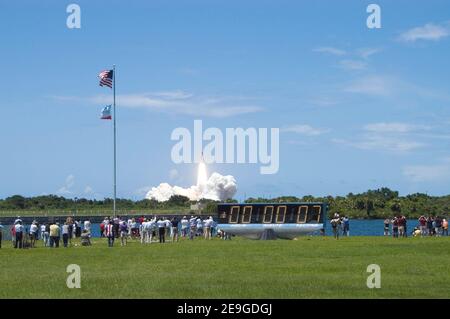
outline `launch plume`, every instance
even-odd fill
[[[153,199],[159,201],[168,201],[172,195],[180,195],[188,197],[190,200],[194,201],[202,199],[208,199],[220,201],[232,198],[235,194],[237,190],[237,186],[235,178],[230,175],[224,176],[218,173],[214,172],[205,182],[201,182],[188,188],[184,188],[177,186],[172,186],[167,183],[162,183],[158,186],[151,189],[146,196],[147,199]]]

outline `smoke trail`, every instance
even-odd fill
[[[167,183],[162,183],[158,186],[151,189],[146,195],[146,199],[153,199],[159,201],[168,201],[172,195],[180,195],[188,197],[190,200],[194,201],[202,199],[208,199],[220,201],[232,198],[236,194],[237,186],[235,178],[230,175],[224,176],[215,172],[204,182],[202,181],[199,185],[195,185],[188,188],[184,188],[177,186],[172,186]]]

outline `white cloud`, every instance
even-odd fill
[[[261,107],[243,102],[250,99],[239,98],[228,96],[196,96],[190,93],[182,91],[168,91],[164,92],[143,93],[119,95],[116,97],[118,105],[122,107],[147,109],[147,110],[163,112],[196,116],[201,116],[221,118],[251,113],[259,112],[263,110]],[[100,95],[89,98],[90,102],[96,104],[112,104],[112,99],[110,95]]]
[[[364,128],[367,131],[383,133],[405,133],[420,130],[427,130],[430,128],[427,126],[421,125],[417,125],[405,123],[395,122],[381,122],[379,123],[373,123],[365,125]]]
[[[376,76],[373,75],[360,78],[351,83],[344,88],[344,91],[350,93],[354,93],[371,95],[380,96],[387,96],[391,94],[393,89],[395,88],[397,83],[390,78],[381,76]]]
[[[418,40],[430,40],[437,41],[441,39],[450,35],[450,28],[447,26],[438,25],[431,23],[429,23],[423,26],[413,28],[402,33],[399,37],[400,40],[406,42],[414,42]]]
[[[371,55],[373,55],[382,51],[380,48],[362,48],[357,50],[357,55],[358,55],[364,59],[368,59]]]
[[[75,183],[75,179],[74,175],[71,174],[66,177],[64,185],[59,189],[58,189],[57,193],[63,195],[68,195],[73,194],[73,193],[72,189]]]
[[[347,70],[365,70],[367,67],[367,63],[363,61],[356,60],[352,60],[346,59],[348,60],[343,60],[339,61],[339,67],[340,67]]]
[[[450,162],[445,164],[429,165],[413,165],[405,166],[402,170],[403,175],[409,179],[414,182],[432,182],[442,180],[446,180],[450,179]]]
[[[337,48],[331,47],[320,47],[313,50],[315,52],[324,53],[328,53],[333,55],[342,56],[346,54],[346,51]]]
[[[394,136],[388,136],[376,134],[364,134],[360,139],[356,140],[336,139],[338,138],[332,139],[332,142],[349,146],[364,150],[376,150],[387,151],[397,153],[404,153],[420,148],[424,146],[424,144],[416,141],[412,141],[405,138],[401,138]]]
[[[309,136],[316,136],[329,132],[329,129],[315,128],[309,125],[305,124],[297,124],[299,125],[294,125],[286,127],[281,129],[282,132],[290,132],[304,135]]]

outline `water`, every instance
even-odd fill
[[[350,220],[350,236],[383,236],[384,232],[384,219],[374,219],[370,220]],[[325,228],[326,235],[332,235],[332,227],[328,221]],[[408,225],[408,235],[414,228],[416,223],[411,221]]]
[[[383,236],[384,228],[384,219],[374,219],[372,220],[350,220],[350,236]],[[94,222],[91,226],[91,233],[93,237],[100,237],[100,224]],[[4,227],[3,234],[4,240],[9,240],[11,236],[10,237],[10,233],[11,225]],[[417,224],[416,220],[412,221],[409,221],[407,230],[408,236]],[[331,225],[327,222],[325,229],[327,237],[328,236],[332,235]],[[30,227],[26,224],[26,228]]]

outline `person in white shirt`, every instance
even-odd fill
[[[154,234],[156,234],[156,229],[157,227],[156,222],[157,224],[156,217],[155,217],[150,220],[149,220],[148,224],[149,238],[149,243],[152,243]]]
[[[127,245],[128,233],[128,226],[126,222],[124,221],[120,221],[119,225],[120,235],[121,242],[121,246],[123,246]]]
[[[38,227],[36,221],[33,221],[33,222],[30,227],[29,231],[30,239],[30,247],[33,248],[35,247],[35,243],[37,238],[38,232]]]
[[[40,225],[40,232],[42,238],[43,236],[43,235],[45,232],[45,224],[41,224],[43,225]]]
[[[188,233],[189,223],[188,219],[185,217],[187,216],[183,216],[183,217],[180,222],[181,222],[181,229],[182,237],[184,238],[186,237]]]
[[[130,219],[127,220],[128,231],[131,236],[132,221],[131,217]]]
[[[203,222],[201,218],[199,216],[196,221],[197,225],[196,226],[197,228],[197,232],[198,236],[202,236],[203,234]]]
[[[84,230],[85,230],[90,233],[91,231],[91,224],[90,220],[86,220],[85,222],[84,220]]]
[[[190,230],[189,237],[190,240],[193,240],[196,234],[196,230],[197,224],[196,220],[198,220],[193,216],[192,215],[189,221]]]
[[[211,229],[213,222],[213,221],[212,217],[210,217],[204,221],[204,235],[205,239],[211,239]]]
[[[66,249],[68,247],[69,237],[69,226],[68,222],[65,222],[63,226],[62,227],[62,231],[63,245]]]
[[[165,221],[161,218],[157,221],[157,225],[159,234],[159,242],[161,243],[165,243],[165,231],[166,225]]]
[[[114,226],[112,223],[108,223],[105,227],[105,236],[107,237],[108,241],[108,247],[113,247],[114,243],[114,237],[115,239],[114,230]]]
[[[141,243],[150,243],[152,239],[152,222],[148,220],[146,218],[142,224]]]
[[[167,217],[164,221],[165,225],[165,237],[171,237],[172,232],[170,231],[172,231],[171,222]]]
[[[15,249],[20,248],[20,249],[23,248],[23,230],[24,230],[21,219],[14,225],[15,233]]]

